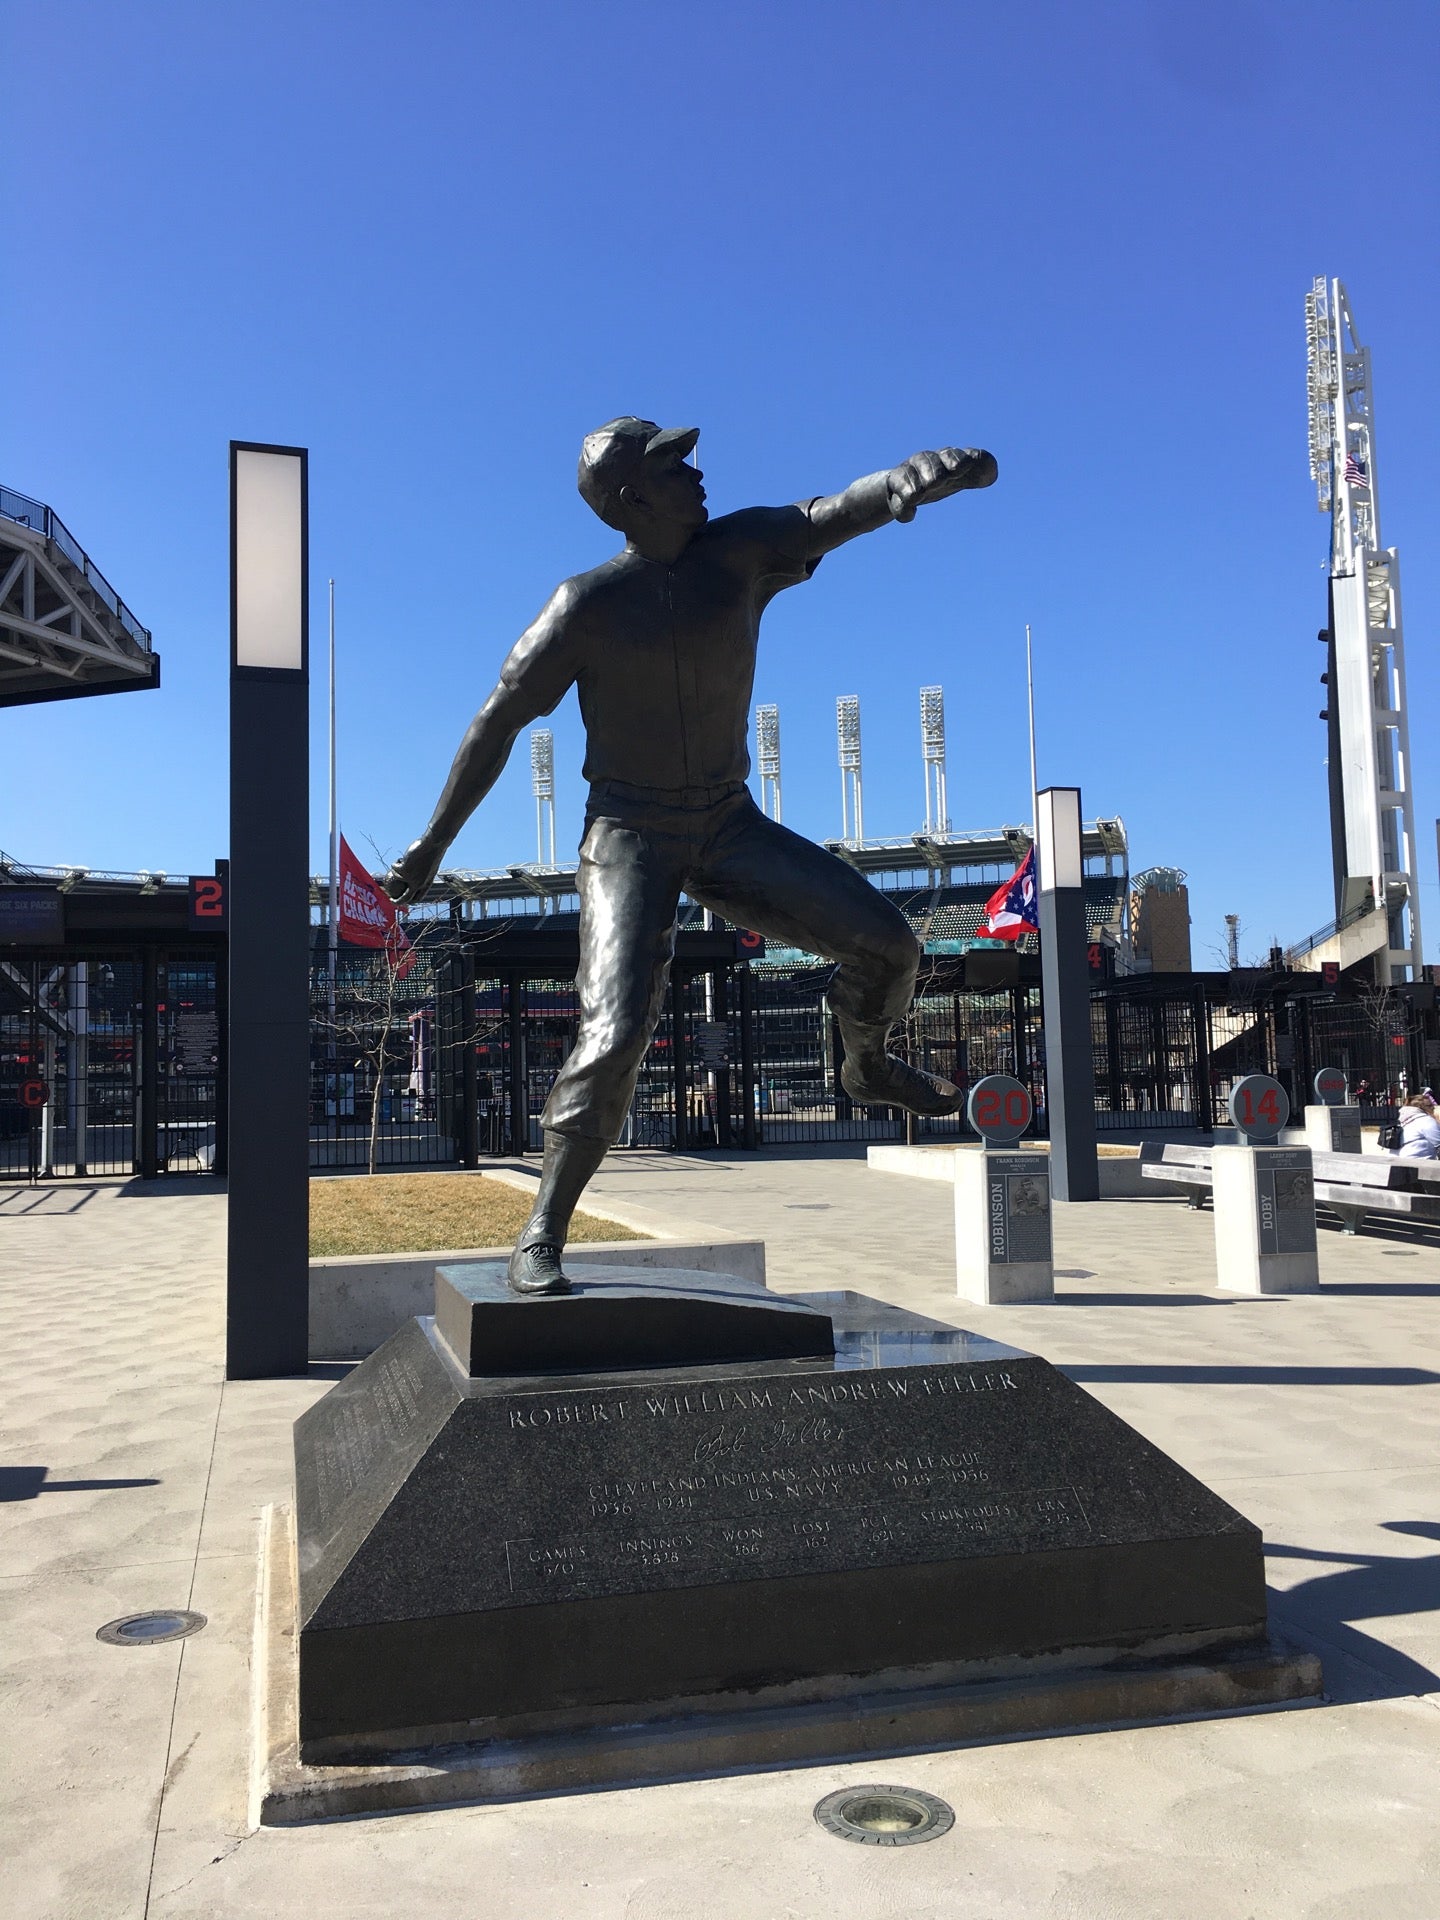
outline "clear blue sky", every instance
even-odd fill
[[[50,2],[5,13],[7,198],[0,479],[51,502],[151,628],[165,663],[161,692],[0,712],[0,845],[33,861],[205,871],[226,846],[227,440],[235,436],[311,447],[313,635],[323,637],[325,578],[339,581],[343,826],[355,845],[395,851],[422,827],[459,736],[511,643],[561,576],[595,564],[615,545],[573,487],[582,433],[620,411],[699,426],[712,511],[809,495],[946,440],[992,447],[1001,482],[843,550],[768,614],[756,696],[781,704],[788,823],[817,837],[838,832],[834,697],[862,696],[868,831],[911,832],[923,818],[917,688],[938,680],[948,693],[951,816],[976,828],[1028,817],[1022,625],[1036,629],[1041,782],[1081,783],[1087,810],[1126,818],[1133,861],[1189,870],[1199,965],[1238,910],[1248,950],[1299,935],[1331,914],[1321,707],[1327,534],[1307,475],[1302,299],[1315,272],[1342,276],[1375,359],[1384,537],[1402,550],[1423,873],[1435,879],[1436,618],[1436,9],[1434,3],[946,4],[481,4]],[[484,868],[534,856],[525,743],[451,858]],[[574,695],[555,715],[562,842],[573,847],[582,811]],[[315,683],[314,862],[324,865],[324,685]],[[1427,954],[1440,954],[1440,897],[1424,890]]]

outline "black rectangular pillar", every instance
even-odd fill
[[[1209,1032],[1208,1004],[1203,985],[1197,983],[1194,988],[1193,998],[1194,1044],[1193,1054],[1197,1084],[1195,1105],[1197,1113],[1197,1124],[1202,1131],[1209,1133],[1214,1131],[1214,1109]]]
[[[305,450],[231,442],[231,665],[229,920],[227,1377],[237,1379],[298,1374],[308,1366],[309,964],[308,462]]]
[[[755,1150],[760,1146],[760,1125],[758,1110],[756,1064],[754,975],[748,963],[741,963],[739,970],[742,1122],[742,1144],[746,1149]]]
[[[473,951],[465,949],[458,958],[458,1013],[457,1030],[460,1059],[458,1090],[461,1103],[460,1154],[462,1165],[468,1169],[477,1168],[480,1158],[478,1107],[478,1073],[476,1051],[476,977]]]
[[[228,1152],[229,1000],[228,930],[225,945],[216,951],[215,970],[216,1059],[214,1089],[215,1141],[211,1170],[214,1176],[223,1177],[228,1173]],[[223,864],[228,888],[228,862],[217,863],[217,872]]]
[[[1047,1101],[1052,1195],[1058,1201],[1091,1201],[1099,1198],[1087,929],[1085,916],[1080,798],[1078,789],[1050,788],[1040,792],[1038,829],[1039,909]]]
[[[508,1152],[523,1156],[529,1145],[528,1077],[526,1053],[525,1015],[521,977],[517,974],[510,976],[506,985],[508,1035],[509,1137]]]
[[[158,952],[153,944],[146,944],[142,957],[141,1042],[136,1107],[136,1170],[142,1179],[156,1179],[160,1168],[159,1057],[158,1034],[159,1010],[159,973]]]
[[[674,1146],[677,1151],[684,1152],[689,1148],[689,1116],[688,1112],[689,1074],[686,1017],[688,978],[681,971],[677,963],[672,963],[670,987],[671,1001],[671,1032],[674,1116]]]

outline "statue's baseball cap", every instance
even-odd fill
[[[660,429],[655,422],[624,415],[609,422],[587,435],[583,442],[578,471],[578,488],[583,498],[606,524],[617,525],[612,516],[617,508],[621,488],[638,480],[647,455],[673,449],[683,456],[689,454],[699,440],[699,428]]]

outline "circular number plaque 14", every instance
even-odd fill
[[[1247,1145],[1273,1145],[1289,1117],[1291,1103],[1280,1082],[1266,1075],[1255,1074],[1244,1077],[1233,1088],[1227,1104],[1230,1118]]]
[[[980,1079],[971,1090],[967,1104],[967,1116],[970,1124],[986,1146],[1009,1146],[1016,1143],[1029,1125],[1033,1116],[1033,1104],[1027,1087],[1009,1075],[995,1074]]]

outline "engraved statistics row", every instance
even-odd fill
[[[652,1588],[697,1585],[913,1561],[929,1561],[1022,1548],[1083,1544],[1093,1531],[1084,1503],[1072,1486],[977,1491],[962,1470],[952,1476],[939,1469],[931,1478],[912,1474],[897,1495],[883,1503],[836,1499],[834,1483],[823,1489],[764,1483],[746,1487],[744,1503],[726,1501],[727,1512],[706,1511],[697,1495],[655,1495],[620,1498],[623,1486],[594,1489],[603,1495],[562,1534],[505,1539],[503,1546],[508,1591],[517,1600],[565,1600]],[[693,1498],[694,1507],[664,1503]]]

